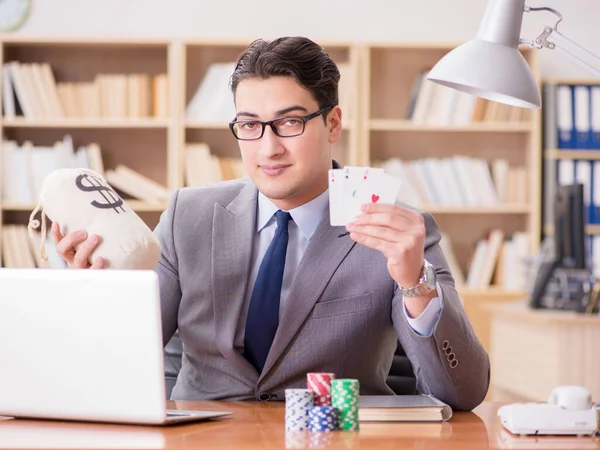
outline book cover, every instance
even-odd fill
[[[360,397],[359,410],[359,420],[364,422],[371,421],[379,422],[382,421],[404,421],[427,422],[436,421],[440,422],[449,420],[452,415],[452,409],[446,404],[434,397],[429,395],[390,395],[374,396],[364,395]]]

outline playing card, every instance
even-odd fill
[[[339,226],[344,224],[345,216],[345,208],[343,199],[344,195],[344,178],[343,169],[330,169],[328,174],[329,178],[329,196],[330,222],[332,226]]]
[[[355,201],[360,205],[367,203],[392,204],[396,202],[397,197],[401,183],[401,179],[385,173],[381,173],[369,178],[366,182],[360,185],[356,192]]]
[[[382,169],[366,167],[347,166],[341,169],[333,169],[329,170],[330,221],[332,226],[344,226],[350,221],[360,212],[360,207],[357,208],[353,199],[359,186],[367,181],[374,175],[383,173]]]
[[[333,169],[329,171],[330,219],[331,226],[344,226],[362,213],[361,206],[365,203],[395,203],[401,182],[399,178],[384,173],[383,169],[377,168],[348,166],[341,169]]]

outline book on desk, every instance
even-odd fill
[[[359,418],[361,422],[405,421],[426,422],[439,422],[449,420],[452,415],[452,409],[446,404],[434,397],[429,395],[406,395],[384,396],[372,396],[364,395],[360,397]]]

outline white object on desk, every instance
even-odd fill
[[[593,435],[598,427],[597,410],[591,400],[591,396],[585,387],[575,386],[562,386],[554,389],[551,394],[547,403],[518,403],[502,406],[498,411],[502,425],[513,434],[528,435]]]
[[[167,411],[166,405],[159,283],[157,274],[152,270],[119,270],[33,269],[1,268],[0,276],[0,416],[27,418],[160,425],[205,420],[231,414],[226,411]],[[0,426],[0,448],[4,442],[7,424],[15,425],[9,420]]]

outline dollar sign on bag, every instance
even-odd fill
[[[112,189],[101,182],[97,177],[86,174],[80,174],[76,179],[76,186],[81,190],[85,192],[98,192],[105,202],[94,200],[90,203],[94,206],[101,209],[114,209],[115,212],[120,213],[119,208],[122,212],[126,212],[123,206],[123,201]]]

